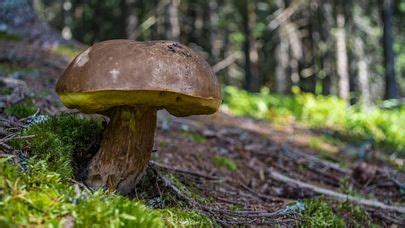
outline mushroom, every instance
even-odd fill
[[[208,63],[191,49],[181,44],[170,41],[156,41],[140,42],[128,40],[111,40],[94,44],[75,58],[63,73],[56,85],[56,90],[63,104],[69,108],[76,108],[87,114],[96,113],[108,116],[110,120],[104,133],[100,148],[89,164],[86,184],[94,188],[103,188],[123,194],[128,194],[134,187],[141,177],[150,159],[153,145],[157,111],[164,108],[173,115],[179,117],[203,114],[211,114],[216,112],[221,102],[219,84],[215,75]]]

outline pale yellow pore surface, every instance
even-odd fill
[[[206,98],[187,95],[170,91],[154,91],[144,90],[128,91],[107,90],[103,91],[83,92],[60,93],[59,96],[64,105],[69,108],[76,108],[85,113],[98,113],[109,109],[113,107],[126,105],[131,106],[148,106],[167,109],[172,114],[176,116],[184,116],[206,114],[211,114],[217,111],[221,102],[221,100],[213,98]]]

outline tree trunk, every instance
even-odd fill
[[[385,89],[385,99],[390,99],[399,98],[399,93],[395,75],[395,64],[393,46],[393,31],[392,25],[393,9],[392,0],[380,0],[381,4],[382,17],[384,25],[383,41],[384,53],[385,75],[385,82],[386,80]]]
[[[333,26],[333,16],[331,16],[332,7],[329,1],[325,1],[319,8],[318,13],[318,22],[320,25],[320,35],[322,42],[324,42],[326,46],[329,46],[330,34],[329,28]],[[331,80],[333,69],[333,65],[331,59],[331,53],[329,49],[326,49],[322,54],[320,58],[321,66],[321,73],[320,77],[322,80],[322,95],[329,95],[331,92]]]
[[[370,93],[369,82],[369,72],[368,65],[364,51],[364,44],[362,39],[358,37],[357,37],[355,41],[356,52],[357,58],[357,68],[358,70],[357,74],[357,78],[361,96],[360,95],[360,100],[362,104],[367,105],[371,103]]]
[[[135,40],[137,39],[139,35],[138,32],[137,28],[138,24],[138,17],[136,11],[136,0],[123,0],[125,1],[126,13],[126,35],[128,39]]]
[[[245,41],[243,46],[243,50],[245,58],[245,80],[244,87],[245,89],[253,92],[258,91],[260,86],[260,82],[258,76],[258,57],[259,59],[257,48],[257,43],[255,38],[253,32],[252,32],[255,26],[256,20],[255,6],[254,2],[247,0],[243,0],[243,4],[241,4],[241,9],[243,21],[243,29],[245,37]]]
[[[169,23],[169,27],[166,35],[168,40],[179,41],[180,34],[179,15],[179,8],[180,0],[170,0],[170,2],[168,6]]]
[[[219,58],[221,49],[218,44],[218,19],[219,21],[217,10],[218,12],[218,2],[214,0],[210,0],[208,4],[209,12],[209,19],[210,39],[210,46],[211,48],[210,53],[212,57],[212,62],[217,62]]]
[[[339,80],[339,84],[338,93],[339,97],[343,99],[348,101],[349,97],[349,81],[348,62],[346,46],[345,20],[344,14],[342,12],[342,8],[338,6],[336,21],[337,19],[336,40],[336,54],[337,68],[337,72]]]
[[[277,63],[276,68],[275,87],[276,92],[281,94],[285,94],[289,91],[287,91],[288,85],[287,78],[288,80],[287,69],[289,64],[289,60],[288,45],[287,41],[280,37],[280,40],[278,45],[276,49],[276,59]]]

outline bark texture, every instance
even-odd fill
[[[345,20],[343,13],[338,13],[337,18],[336,42],[336,52],[337,68],[337,72],[339,79],[339,97],[345,100],[349,100],[349,81],[348,62],[346,46]]]
[[[93,188],[105,188],[111,191],[116,191],[122,194],[128,194],[134,187],[142,176],[147,165],[150,159],[153,145],[156,122],[156,110],[152,108],[144,108],[146,107],[137,108],[126,106],[122,106],[111,109],[107,114],[110,118],[110,122],[104,133],[100,149],[89,165],[89,174],[86,183]]]
[[[393,0],[381,0],[382,8],[382,14],[384,26],[383,40],[384,52],[385,75],[386,79],[385,90],[385,99],[390,99],[399,98],[399,92],[396,80],[395,71],[395,63],[393,45],[394,41],[393,34]]]

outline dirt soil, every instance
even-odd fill
[[[356,197],[368,198],[372,201],[386,205],[404,205],[404,188],[405,174],[397,172],[392,165],[381,159],[378,152],[366,143],[359,147],[351,147],[351,150],[365,150],[367,157],[362,162],[350,155],[348,146],[324,145],[335,161],[325,159],[325,152],[313,148],[309,144],[311,138],[319,136],[321,133],[292,122],[274,124],[251,119],[233,116],[222,111],[210,116],[198,116],[183,118],[176,118],[164,111],[158,114],[158,129],[156,133],[153,160],[147,175],[142,182],[154,181],[156,185],[151,188],[137,187],[133,197],[145,197],[149,203],[156,207],[165,207],[161,201],[165,194],[173,194],[186,207],[198,210],[223,224],[267,225],[276,223],[291,225],[296,224],[300,205],[297,200],[319,196],[323,190],[346,194],[350,189]],[[34,101],[43,113],[51,115],[76,112],[63,108],[54,91],[54,86],[60,74],[69,62],[67,58],[25,43],[0,41],[0,63],[5,63],[20,67],[30,67],[36,69],[35,73],[24,73],[5,82],[6,75],[1,75],[2,85],[16,88],[12,94],[7,96],[0,94],[0,104],[6,106],[18,102],[26,96],[34,97]],[[370,214],[374,222],[386,226],[392,224],[405,225],[404,215],[395,210],[385,208],[379,204],[375,206],[359,202]],[[336,203],[339,197],[333,196],[325,196],[325,200]],[[230,165],[222,165],[223,161],[231,161]],[[182,183],[173,183],[174,179]]]

